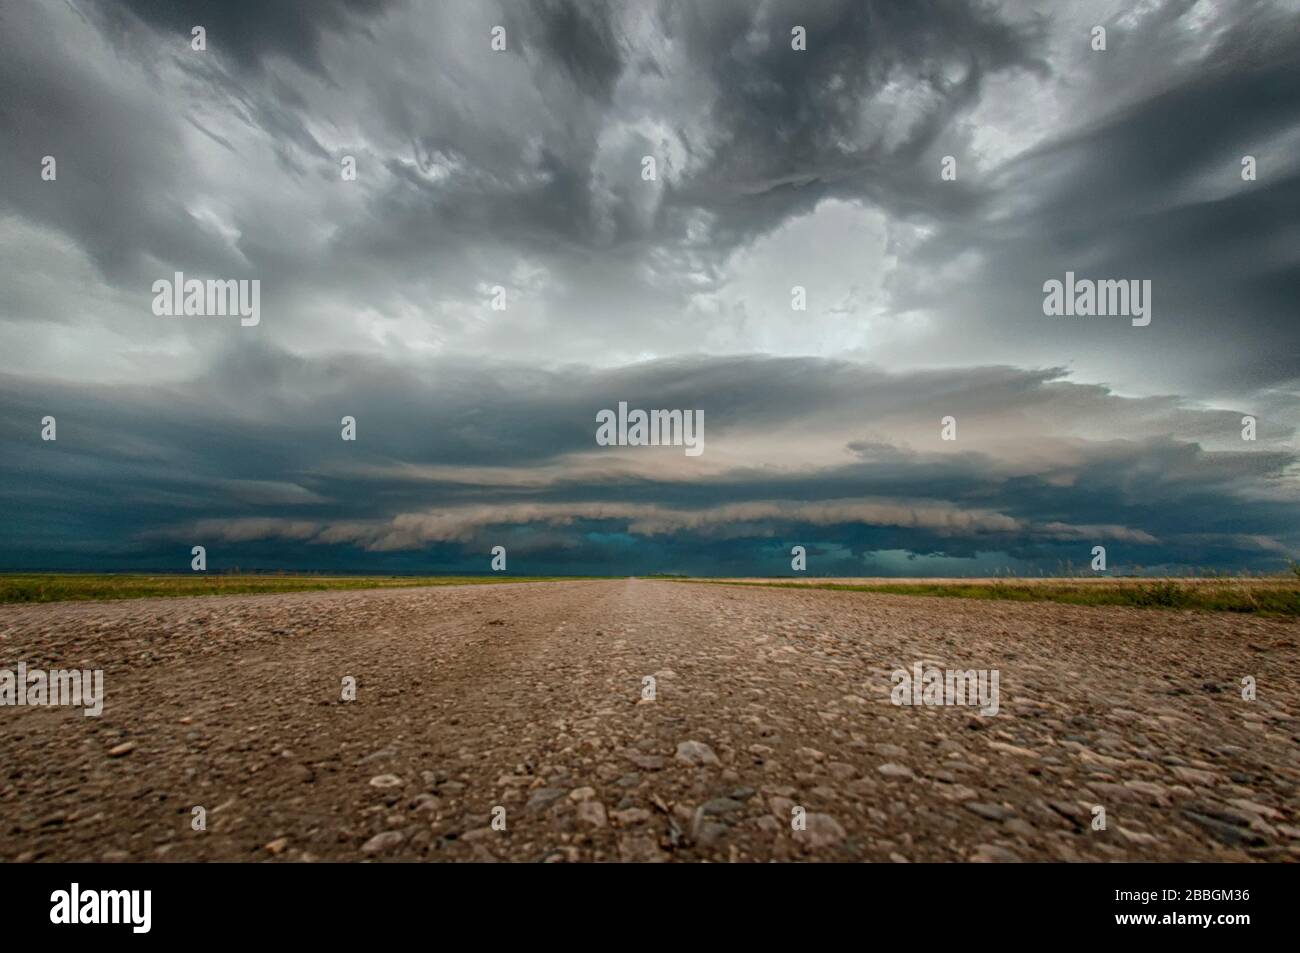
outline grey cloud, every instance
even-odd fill
[[[271,352],[246,351],[217,366],[224,371],[161,394],[158,389],[53,386],[9,379],[0,436],[14,448],[0,477],[4,503],[18,518],[25,546],[49,547],[38,532],[70,507],[80,513],[80,535],[143,557],[191,539],[220,540],[247,567],[257,554],[354,567],[379,554],[419,553],[431,545],[469,552],[493,539],[541,530],[570,549],[610,545],[611,533],[642,559],[636,540],[673,551],[689,540],[727,548],[727,564],[756,566],[757,541],[788,538],[834,541],[865,558],[879,549],[904,548],[968,559],[995,551],[1017,559],[1053,558],[1099,541],[1142,553],[1142,564],[1194,564],[1207,549],[1239,564],[1270,566],[1300,541],[1295,488],[1285,475],[1296,466],[1293,428],[1268,422],[1256,450],[1209,450],[1200,441],[1217,436],[1240,443],[1234,411],[1195,410],[1174,399],[1134,400],[1061,379],[1058,372],[996,368],[900,373],[823,360],[743,358],[656,362],[616,372],[572,366],[555,373],[495,362],[445,362],[427,379],[395,366],[342,361],[329,368]],[[595,411],[621,400],[633,406],[703,408],[707,414],[706,454],[693,462],[669,448],[642,451],[594,446]],[[938,407],[955,406],[961,431],[955,446],[938,441]],[[39,442],[38,421],[46,411],[59,417],[59,442]],[[358,442],[339,440],[339,417],[357,417]],[[1162,436],[1170,428],[1186,428],[1185,439]]]
[[[1124,381],[1241,393],[1263,385],[1294,387],[1300,376],[1290,304],[1300,292],[1300,260],[1287,236],[1300,201],[1300,164],[1269,146],[1300,139],[1300,94],[1289,79],[1300,66],[1300,14],[1260,3],[1238,9],[1199,56],[1187,51],[1190,34],[1180,21],[1190,5],[1167,4],[1132,37],[1112,24],[1118,47],[1091,58],[1097,66],[1080,76],[1079,99],[1098,103],[1120,94],[1112,77],[1133,74],[1157,56],[1179,64],[1158,82],[1127,92],[1119,107],[1010,161],[981,186],[982,199],[962,215],[943,221],[935,237],[912,253],[918,285],[897,291],[895,309],[930,308],[943,315],[939,331],[926,345],[938,354],[969,353],[972,340],[984,360],[998,353],[1016,353],[1037,360],[1077,359],[1093,375],[1103,367]],[[1042,283],[1071,270],[1088,277],[1147,278],[1153,282],[1154,320],[1142,335],[1124,334],[1104,321],[1049,321],[1042,316]],[[968,249],[978,249],[980,268],[954,282],[927,283],[922,277]],[[1242,182],[1240,160],[1245,154],[1268,155],[1257,182]],[[963,327],[960,349],[950,347],[957,326]],[[959,290],[961,306],[955,309],[949,297]]]
[[[617,5],[581,3],[576,0],[547,0],[530,6],[529,11],[542,26],[539,45],[544,57],[561,63],[579,86],[589,94],[607,101],[625,67],[624,57],[612,18]],[[523,42],[530,44],[532,34],[525,29]]]
[[[846,571],[887,552],[977,563],[1065,559],[1091,538],[1111,539],[1143,563],[1273,567],[1297,539],[1295,422],[1300,416],[1294,302],[1300,289],[1293,235],[1300,199],[1297,14],[1284,5],[1157,3],[1115,13],[1105,56],[1086,50],[1087,10],[939,0],[923,3],[321,3],[23,5],[5,9],[0,69],[0,380],[1,496],[16,525],[0,564],[164,565],[195,526],[220,535],[247,565],[418,568],[426,556],[460,567],[488,533],[557,566],[761,570],[791,536],[825,547]],[[599,453],[592,443],[594,411],[617,404],[706,409],[707,455]],[[150,281],[172,273],[262,280],[263,323],[252,332],[209,318],[158,319],[148,309]],[[1154,280],[1154,322],[1054,321],[1041,315],[1041,283],[1066,272]],[[44,413],[60,418],[57,444],[32,442]],[[210,56],[187,55],[192,24],[207,26]],[[788,288],[810,283],[811,311],[791,312]],[[487,28],[507,24],[511,50],[491,53]],[[1240,182],[1238,158],[1258,153],[1260,180]],[[938,441],[939,417],[959,417],[957,445]],[[358,444],[337,439],[342,414],[359,418]],[[1258,443],[1240,441],[1242,414],[1259,417]],[[937,178],[943,154],[959,157],[957,182]],[[808,52],[788,49],[793,24],[808,28]],[[487,289],[505,286],[510,308],[491,312]],[[58,182],[39,180],[44,154],[59,159]],[[659,159],[658,181],[640,180],[641,155]],[[341,155],[357,157],[358,181],[340,180]]]
[[[216,55],[228,56],[243,70],[261,71],[269,58],[279,54],[306,70],[323,74],[327,72],[320,55],[321,37],[327,31],[365,33],[367,18],[378,16],[394,4],[391,0],[238,0],[125,0],[119,3],[88,5],[87,10],[103,16],[117,30],[128,29],[135,23],[146,23],[151,29],[175,38],[176,45],[187,46],[193,26],[203,26],[207,32],[209,47]]]

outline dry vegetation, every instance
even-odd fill
[[[1300,616],[1300,573],[1290,576],[1252,577],[1139,578],[1011,578],[949,579],[747,579],[725,580],[730,584],[872,592],[912,595],[1033,602],[1046,601],[1080,605],[1145,607],[1221,611],[1295,617]],[[689,580],[697,582],[720,582],[724,580]]]
[[[542,581],[553,577],[460,576],[353,576],[202,574],[189,575],[85,574],[24,574],[0,575],[0,603],[34,603],[89,600],[108,600],[137,598],[296,592],[300,591],[392,588]]]

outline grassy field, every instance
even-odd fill
[[[212,575],[195,573],[190,575],[80,574],[0,574],[0,603],[39,603],[43,602],[262,593],[280,593],[319,590],[341,590],[548,581],[559,577],[479,576],[433,576],[423,577],[387,576],[241,575]]]
[[[1208,610],[1300,618],[1300,578],[1287,577],[1166,579],[1101,578],[977,579],[715,579],[667,577],[682,582],[789,588],[806,588],[974,599],[1056,602],[1083,605]],[[469,576],[343,576],[230,574],[226,575],[52,574],[0,574],[0,603],[21,603],[311,591],[554,581],[575,577]]]
[[[688,581],[786,588],[808,588],[973,599],[1056,602],[1081,605],[1205,610],[1291,617],[1300,617],[1300,579],[1282,576],[1257,578],[1198,578],[1194,579],[1070,578],[1009,580],[1005,579],[857,580],[715,580],[696,579]]]

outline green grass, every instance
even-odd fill
[[[1170,579],[1089,581],[1085,583],[1051,580],[1020,583],[986,582],[885,583],[753,582],[732,582],[727,584],[799,589],[803,588],[956,598],[1029,602],[1054,602],[1079,605],[1180,609],[1246,613],[1268,616],[1300,617],[1300,580],[1292,582],[1284,578],[1242,580],[1176,580]],[[692,582],[722,582],[696,579]]]
[[[264,593],[281,593],[320,590],[342,590],[550,581],[563,577],[479,576],[342,576],[207,574],[196,573],[191,575],[77,574],[0,574],[0,603],[42,603],[46,602]]]

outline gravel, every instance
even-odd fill
[[[104,669],[103,717],[72,708],[0,707],[0,860],[201,860],[700,861],[818,860],[923,861],[1295,860],[1300,858],[1299,630],[1295,622],[1231,615],[622,580],[0,606],[0,667]],[[997,669],[1001,674],[999,714],[982,717],[974,707],[893,706],[891,672],[917,663],[959,669]],[[1258,683],[1258,699],[1243,701],[1239,685],[1248,674]],[[643,678],[654,673],[658,697],[642,705]],[[206,831],[191,829],[194,807],[206,808]],[[347,677],[356,678],[356,701],[341,698]]]

